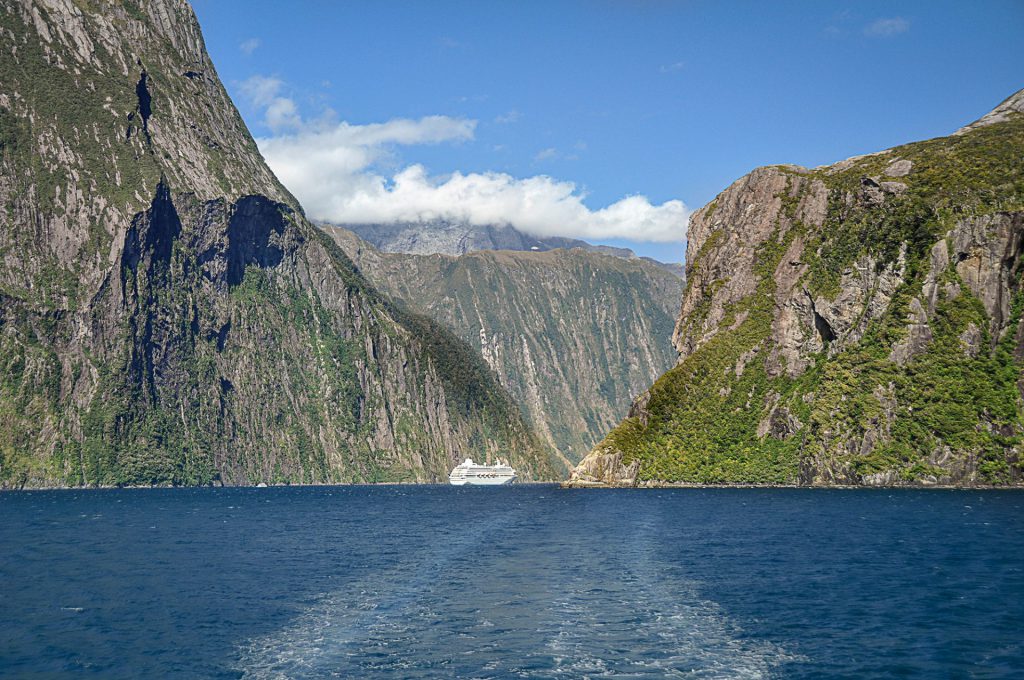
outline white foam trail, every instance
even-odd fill
[[[774,643],[741,639],[742,630],[722,612],[718,603],[700,597],[698,584],[656,562],[654,556],[657,545],[656,525],[648,522],[639,524],[631,534],[629,549],[613,553],[611,571],[620,575],[614,582],[594,584],[582,570],[566,595],[551,604],[558,624],[547,639],[547,646],[554,658],[553,675],[569,677],[649,677],[653,674],[663,677],[711,678],[767,678],[773,668],[784,662],[799,660]]]
[[[537,540],[529,517],[519,509],[464,527],[453,527],[419,554],[408,556],[395,568],[327,594],[283,630],[247,643],[240,651],[239,668],[248,679],[355,677],[379,674],[410,678],[460,675],[476,677],[613,677],[766,678],[782,663],[799,660],[774,643],[746,638],[715,602],[700,597],[699,584],[685,578],[678,567],[657,560],[657,523],[638,523],[611,549],[599,546],[589,530]]]
[[[465,526],[455,526],[431,544],[430,550],[420,555],[411,555],[409,562],[338,591],[326,594],[313,606],[287,627],[271,635],[253,640],[243,647],[239,666],[243,676],[254,680],[335,676],[334,668],[343,664],[356,644],[378,636],[400,637],[408,631],[405,621],[423,593],[444,577],[445,568],[461,555],[478,546],[485,535],[499,535],[523,511],[511,510]],[[423,612],[418,612],[418,618],[424,618]]]

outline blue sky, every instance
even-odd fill
[[[946,134],[986,112],[1024,84],[1024,3],[1019,0],[964,2],[716,2],[655,0],[570,2],[308,2],[193,0],[215,66],[273,167],[314,217],[400,219],[410,209],[429,216],[452,205],[479,222],[501,214],[538,233],[557,233],[630,246],[641,253],[676,262],[682,258],[686,212],[703,205],[734,180],[760,164],[789,163],[814,166],[906,142]]]

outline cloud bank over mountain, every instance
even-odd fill
[[[541,175],[522,178],[499,172],[432,174],[421,164],[411,164],[389,173],[382,166],[395,166],[396,147],[469,142],[475,138],[477,120],[438,115],[361,125],[336,120],[331,111],[316,120],[303,119],[294,100],[282,94],[284,83],[278,79],[255,76],[241,84],[243,94],[264,113],[264,123],[273,134],[256,140],[260,149],[277,176],[301,202],[311,218],[340,223],[380,223],[450,218],[480,225],[509,223],[533,235],[660,242],[683,241],[690,211],[681,200],[671,200],[655,206],[644,195],[630,195],[603,208],[593,209],[585,205],[586,194],[574,182]]]

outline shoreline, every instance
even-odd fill
[[[601,483],[575,482],[559,482],[560,489],[626,489],[649,490],[680,489],[794,489],[817,490],[844,489],[850,490],[863,489],[894,490],[894,489],[921,490],[935,489],[940,490],[1024,490],[1024,482],[1008,485],[987,485],[983,484],[969,485],[935,484],[898,484],[894,485],[846,484],[812,485],[788,484],[724,483],[705,484],[680,482],[676,483],[645,483],[633,485],[618,485]]]
[[[297,488],[354,487],[372,487],[393,486],[400,487],[435,486],[454,486],[446,482],[383,482],[295,483],[265,484],[261,487],[257,484],[237,484],[185,485],[126,485],[66,486],[51,485],[45,486],[0,487],[0,494],[7,492],[54,491],[93,491],[116,490],[225,489]],[[560,486],[562,482],[555,480],[550,481],[526,481],[504,486]]]
[[[759,484],[729,483],[703,484],[691,483],[645,483],[634,485],[612,485],[601,483],[585,483],[562,481],[528,481],[507,485],[512,487],[527,486],[554,486],[561,490],[664,490],[765,489],[821,490],[918,490],[999,491],[1024,491],[1024,482],[1013,485],[957,485],[935,484],[867,485],[839,485]],[[359,482],[355,483],[311,483],[252,485],[246,485],[160,486],[139,485],[135,486],[28,486],[17,488],[0,488],[0,494],[11,492],[60,491],[154,490],[221,489],[321,488],[382,487],[386,486],[405,487],[438,486],[445,487],[452,486],[445,482]]]

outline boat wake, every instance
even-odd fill
[[[248,642],[240,648],[238,668],[245,678],[355,677],[378,673],[410,678],[444,675],[466,677],[623,677],[766,678],[781,664],[800,660],[772,642],[747,638],[716,603],[700,597],[698,584],[686,579],[681,568],[658,561],[654,526],[633,526],[619,546],[595,550],[594,542],[579,534],[538,539],[529,515],[520,508],[444,535],[418,555],[410,555],[392,569],[328,593],[284,629]]]

